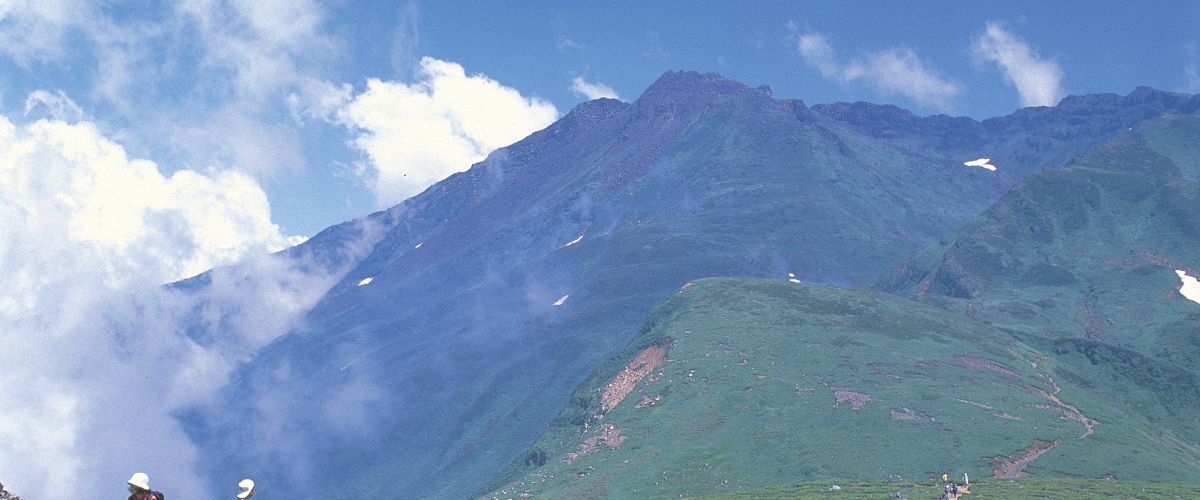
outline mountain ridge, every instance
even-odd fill
[[[578,105],[558,121],[389,210],[371,215],[370,252],[350,262],[326,246],[361,233],[355,223],[329,229],[294,251],[324,255],[350,270],[307,315],[304,329],[283,336],[240,369],[225,391],[241,420],[208,408],[188,423],[205,453],[203,462],[216,485],[251,469],[281,495],[324,491],[306,474],[305,466],[324,469],[332,484],[353,484],[361,495],[402,491],[412,496],[462,497],[487,480],[479,471],[497,471],[538,435],[589,370],[625,345],[654,303],[693,279],[721,275],[865,284],[983,210],[1031,166],[997,174],[961,165],[968,148],[919,151],[910,142],[881,140],[794,101],[776,100],[766,88],[753,88],[713,74],[669,71],[637,101],[595,100]],[[263,449],[254,454],[231,452],[260,432],[258,421],[288,430],[297,440],[286,449]],[[1086,137],[1070,136],[1044,147],[1074,151],[1094,144]],[[278,413],[278,408],[314,408],[313,412]],[[304,466],[279,465],[282,458]]]
[[[895,482],[936,477],[947,468],[1001,479],[1028,475],[1091,478],[1123,477],[1200,484],[1200,444],[1195,441],[1200,404],[1195,336],[1200,319],[1200,305],[1182,296],[1176,270],[1190,272],[1200,261],[1200,223],[1193,208],[1200,203],[1200,116],[1161,116],[1103,142],[1065,167],[1042,171],[1022,180],[984,212],[879,281],[877,287],[896,295],[775,280],[716,278],[690,282],[658,305],[630,345],[601,364],[581,383],[546,432],[475,496],[603,497],[700,495],[769,485],[838,478]],[[802,400],[814,390],[823,395],[815,380],[832,393],[833,408]],[[1056,418],[1083,426],[1078,435],[1052,424]],[[932,332],[942,332],[942,343],[918,344]],[[785,432],[794,422],[802,426],[803,439]],[[624,401],[609,398],[617,385]],[[646,354],[662,350],[650,365]]]

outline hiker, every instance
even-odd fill
[[[950,480],[948,474],[942,474],[942,480],[944,484],[944,493],[942,497],[943,500],[957,500],[960,494],[958,486],[954,481]]]
[[[149,484],[149,479],[147,474],[140,472],[133,474],[127,482],[130,495],[127,500],[164,500],[164,496],[161,493],[152,491]]]
[[[239,490],[236,498],[239,500],[243,500],[251,498],[255,492],[255,483],[250,479],[244,479],[238,483]]]

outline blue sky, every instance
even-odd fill
[[[1061,73],[1057,93],[1129,92],[1138,84],[1179,91],[1200,92],[1200,2],[650,2],[486,2],[302,1],[285,3],[194,0],[165,7],[146,1],[87,3],[59,0],[0,7],[0,85],[0,109],[16,123],[46,116],[47,110],[24,113],[30,93],[41,89],[70,99],[87,119],[134,157],[153,160],[164,174],[179,170],[236,170],[252,176],[269,196],[271,219],[285,235],[310,236],[325,227],[392,204],[410,190],[390,190],[369,180],[372,168],[370,154],[352,144],[357,128],[334,117],[299,116],[289,97],[316,81],[362,91],[370,78],[410,84],[419,81],[422,56],[454,63],[565,113],[585,97],[571,88],[575,78],[609,87],[623,99],[632,100],[667,69],[714,71],[752,85],[769,84],[777,97],[802,99],[810,104],[854,99],[893,103],[922,114],[945,113],[983,118],[1006,114],[1027,103],[1001,67],[973,49],[991,24]],[[831,56],[822,63],[800,48],[804,38]],[[904,83],[914,62],[930,80]],[[873,67],[897,64],[892,73],[871,74]]]
[[[296,326],[310,306],[341,277],[266,255],[333,225],[392,205],[555,120],[584,99],[608,95],[631,101],[667,69],[715,71],[750,85],[771,85],[776,96],[813,103],[865,100],[896,104],[923,115],[945,113],[983,118],[1010,113],[1021,106],[1052,104],[1066,94],[1131,91],[1136,85],[1200,93],[1200,2],[649,2],[421,2],[346,0],[204,0],[157,1],[0,0],[0,284],[0,367],[0,401],[21,403],[0,405],[0,471],[9,490],[49,499],[121,495],[120,477],[146,466],[152,478],[167,478],[174,498],[207,496],[193,460],[196,452],[171,412],[193,405],[211,404],[238,364]],[[219,266],[205,297],[188,297],[160,285]],[[212,318],[212,341],[199,345],[181,334]],[[112,452],[145,441],[160,454],[148,465],[140,454]],[[196,318],[197,301],[227,313]],[[148,409],[127,404],[131,396],[158,398]],[[350,254],[371,247],[371,231],[365,239]],[[145,360],[153,360],[157,376],[147,377]]]

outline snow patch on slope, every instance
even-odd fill
[[[560,246],[555,250],[561,249],[572,246],[581,242],[586,234],[586,230],[577,237],[571,241]]]
[[[1189,300],[1200,304],[1200,281],[1195,277],[1189,276],[1184,270],[1176,270],[1176,274],[1180,277],[1182,284],[1179,290],[1180,294]]]
[[[981,158],[976,160],[968,161],[963,163],[964,166],[973,167],[977,167],[989,170],[990,171],[996,171],[996,165],[990,164],[991,158]]]

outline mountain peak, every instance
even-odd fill
[[[707,100],[715,97],[741,94],[771,97],[771,90],[764,86],[756,89],[734,80],[725,77],[717,73],[701,73],[693,71],[668,71],[661,75],[643,94],[637,102],[650,102],[682,100]]]
[[[580,103],[570,110],[562,119],[562,123],[589,124],[599,122],[610,118],[622,112],[630,107],[630,104],[624,102],[613,98],[599,98]]]
[[[1195,112],[1195,103],[1197,100],[1194,95],[1183,93],[1165,91],[1146,86],[1138,86],[1124,98],[1126,103],[1135,104],[1156,104],[1163,107],[1170,108],[1191,108],[1179,110],[1186,113]]]
[[[683,87],[710,86],[730,86],[738,88],[747,88],[747,86],[741,83],[714,72],[701,73],[701,72],[685,70],[678,71],[674,70],[668,70],[661,75],[650,87],[648,91],[660,86]]]

